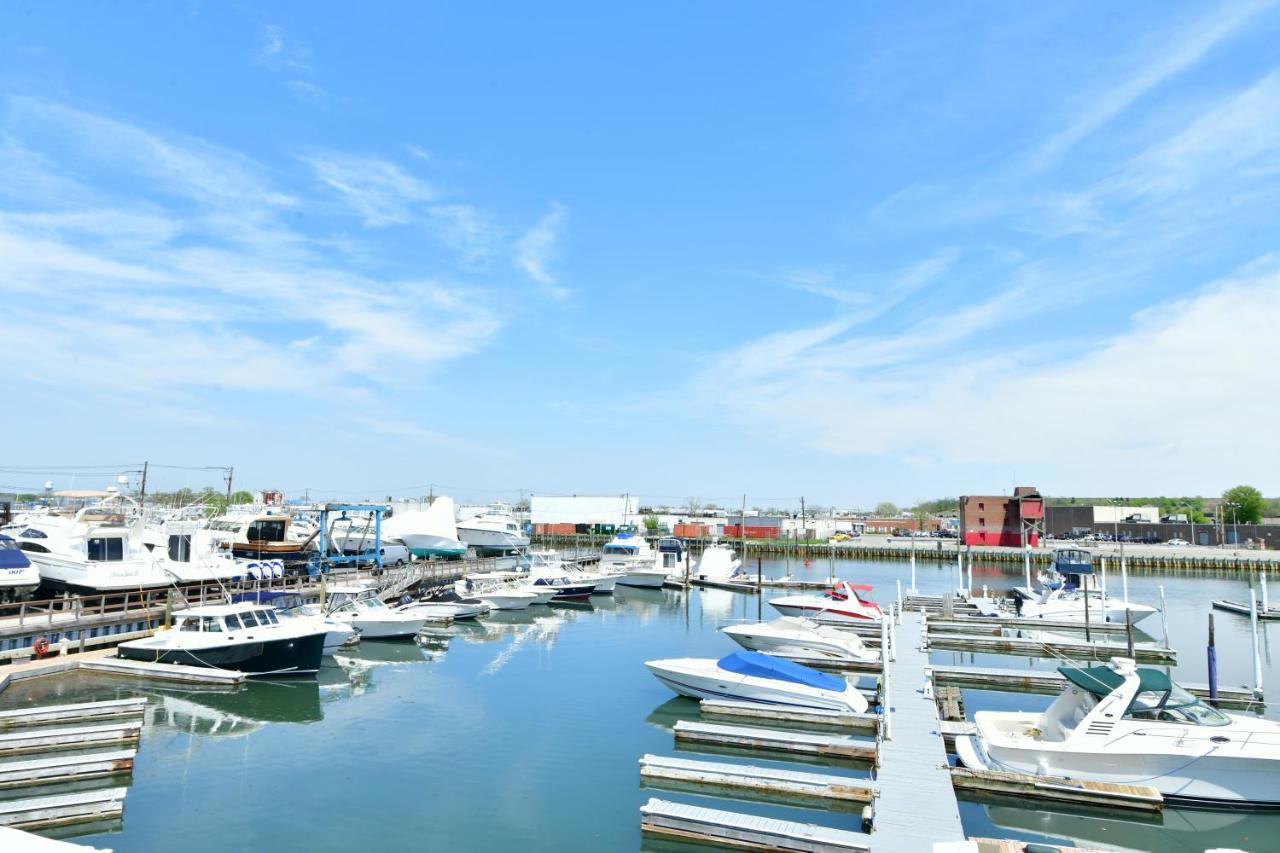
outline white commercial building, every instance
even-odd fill
[[[1093,518],[1094,524],[1114,524],[1123,523],[1130,519],[1150,523],[1156,523],[1160,521],[1159,508],[1155,506],[1131,506],[1093,505]]]
[[[634,496],[544,496],[534,495],[531,499],[531,520],[533,524],[601,524],[614,525],[631,524],[639,526],[643,521],[637,516],[638,502]]]

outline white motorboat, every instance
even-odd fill
[[[782,706],[864,713],[868,706],[867,698],[844,678],[824,673],[784,659],[749,651],[738,651],[719,659],[685,658],[648,661],[645,665],[657,679],[679,694],[698,699],[728,699]]]
[[[469,596],[461,596],[453,589],[446,588],[416,601],[410,601],[394,609],[399,612],[416,614],[432,620],[466,620],[489,614],[491,606],[477,598]]]
[[[455,590],[461,596],[474,598],[488,605],[491,610],[524,610],[539,599],[539,594],[523,591],[511,585],[496,581],[476,583],[473,578],[455,581]]]
[[[23,552],[16,541],[8,535],[0,535],[0,600],[15,600],[26,597],[36,590],[41,580],[39,570]]]
[[[503,505],[495,505],[481,515],[457,521],[456,526],[458,538],[472,548],[481,556],[503,555],[520,552],[528,548],[530,539],[523,532],[514,516]]]
[[[359,630],[347,622],[324,615],[317,604],[305,604],[300,593],[278,590],[258,590],[253,592],[239,593],[231,596],[232,604],[243,601],[271,606],[282,620],[294,620],[298,624],[308,623],[325,632],[323,655],[331,656],[344,647],[356,642],[360,635]]]
[[[554,590],[552,601],[587,600],[596,590],[596,582],[580,573],[575,573],[568,569],[556,553],[551,551],[529,551],[520,567],[528,573],[531,585],[537,588]]]
[[[819,594],[784,596],[770,599],[768,603],[785,616],[807,617],[822,622],[845,624],[864,624],[878,622],[884,617],[881,608],[874,602],[862,597],[860,593],[872,591],[871,586],[839,581],[831,588]]]
[[[1014,590],[1016,613],[1019,617],[1061,621],[1085,621],[1086,617],[1092,621],[1125,623],[1128,618],[1135,624],[1157,612],[1156,608],[1107,595],[1099,588],[1089,589],[1087,578],[1092,576],[1091,552],[1077,548],[1056,549],[1050,569],[1039,577],[1042,587],[1039,592],[1019,588]]]
[[[1109,665],[1059,667],[1068,684],[1044,713],[976,712],[976,735],[957,737],[957,754],[968,767],[1154,787],[1170,802],[1221,808],[1280,808],[1280,723],[1260,718],[1225,714],[1207,705],[1171,681],[1160,669],[1136,667],[1131,658],[1114,658]]]
[[[149,637],[123,642],[118,647],[118,656],[129,659],[240,671],[250,676],[311,675],[319,669],[326,635],[324,627],[305,621],[281,620],[271,607],[245,602],[232,604],[206,605],[174,612],[174,628],[162,630]]]
[[[107,491],[62,491],[54,495],[73,503],[29,518],[26,524],[12,532],[13,539],[38,571],[44,584],[71,590],[110,591],[168,586],[172,579],[143,544],[140,534],[141,520],[131,499]]]
[[[427,506],[405,502],[393,504],[391,515],[382,522],[383,535],[401,539],[414,557],[422,558],[461,558],[469,546],[460,540],[456,524],[456,510],[452,497],[438,496]]]
[[[739,556],[730,548],[714,543],[705,548],[694,570],[694,575],[698,580],[718,582],[747,581]]]
[[[328,591],[327,616],[359,629],[362,639],[383,639],[413,637],[421,630],[427,619],[427,615],[403,610],[394,610],[387,605],[370,590],[360,587],[336,587]]]
[[[666,578],[666,572],[660,569],[658,556],[643,536],[628,532],[620,532],[602,547],[598,570],[607,573],[619,574],[616,583],[626,586],[650,587],[661,586]]]
[[[291,515],[274,506],[269,507],[244,505],[229,508],[227,513],[210,521],[208,527],[217,547],[231,552],[234,557],[241,560],[280,560],[287,566],[298,566],[306,563],[319,531],[311,530],[308,525],[302,525]]]
[[[868,649],[856,634],[804,618],[784,616],[767,622],[726,626],[720,630],[745,648],[765,653],[786,656],[809,656],[847,662],[875,662],[880,660],[880,652]]]
[[[463,586],[458,593],[464,596],[472,594],[466,590],[465,582],[469,579],[475,587],[493,584],[504,584],[517,591],[533,594],[536,598],[529,604],[534,605],[546,605],[550,603],[555,591],[544,586],[537,586],[530,582],[526,572],[504,571],[502,572],[472,573],[462,580]],[[457,582],[454,589],[458,589]]]
[[[612,595],[616,586],[624,576],[624,572],[597,571],[577,569],[571,569],[568,576],[572,579],[580,579],[585,582],[590,583],[593,587],[592,595]]]

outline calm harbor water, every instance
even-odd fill
[[[163,687],[111,677],[55,676],[18,684],[0,694],[0,708],[142,694],[153,698],[122,822],[84,838],[122,851],[351,850],[671,851],[688,848],[641,839],[638,808],[650,795],[854,829],[857,815],[647,790],[639,784],[637,759],[645,753],[673,754],[673,722],[698,716],[693,701],[675,698],[643,669],[646,658],[723,655],[737,647],[715,629],[729,622],[777,615],[761,598],[722,591],[633,590],[619,587],[615,598],[594,598],[591,605],[543,607],[437,630],[425,642],[367,642],[326,668],[318,680],[257,683],[236,691]],[[1200,851],[1217,845],[1257,851],[1278,849],[1280,816],[1173,811],[1148,822],[1104,813],[1031,808],[1014,802],[961,804],[965,829],[975,835],[1065,841],[1116,850]],[[1206,681],[1205,638],[1210,599],[1247,595],[1246,579],[1144,574],[1130,577],[1130,597],[1156,605],[1163,585],[1168,603],[1170,640],[1180,653],[1176,679]],[[1248,620],[1222,613],[1216,615],[1220,670],[1223,684],[1245,684],[1252,678]],[[874,597],[886,604],[910,574],[906,562],[837,561],[838,576],[875,585]],[[965,691],[966,710],[1043,708],[1052,697]],[[1022,668],[1054,666],[1054,662],[935,651],[934,662]],[[941,593],[954,578],[954,564],[919,563],[918,584],[924,593]],[[1021,582],[1020,567],[975,567],[975,584],[1001,589]],[[1263,627],[1265,681],[1280,691],[1280,670],[1271,653],[1280,625]],[[796,575],[826,576],[826,561]],[[765,561],[765,574],[782,574],[781,561]],[[1160,637],[1158,615],[1142,625]],[[1264,713],[1280,719],[1280,702]],[[1119,594],[1119,578],[1110,578],[1110,592]]]

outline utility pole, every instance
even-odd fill
[[[229,508],[231,501],[234,466],[229,466],[226,470],[225,478],[226,484],[226,503]]]
[[[800,529],[801,533],[806,533],[807,530],[806,519],[805,499],[802,495],[800,499],[801,507],[801,527]],[[807,538],[807,533],[803,538]]]

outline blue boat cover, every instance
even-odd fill
[[[847,682],[842,678],[821,672],[791,661],[751,651],[738,651],[728,655],[718,661],[718,665],[721,669],[744,675],[787,681],[821,689],[842,692],[847,689]]]
[[[270,603],[286,595],[292,595],[297,594],[283,591],[261,590],[249,592],[232,594],[230,603],[239,603],[246,602],[264,604]]]
[[[0,536],[0,569],[9,569],[26,568],[31,565],[30,561],[12,538],[7,536]]]

